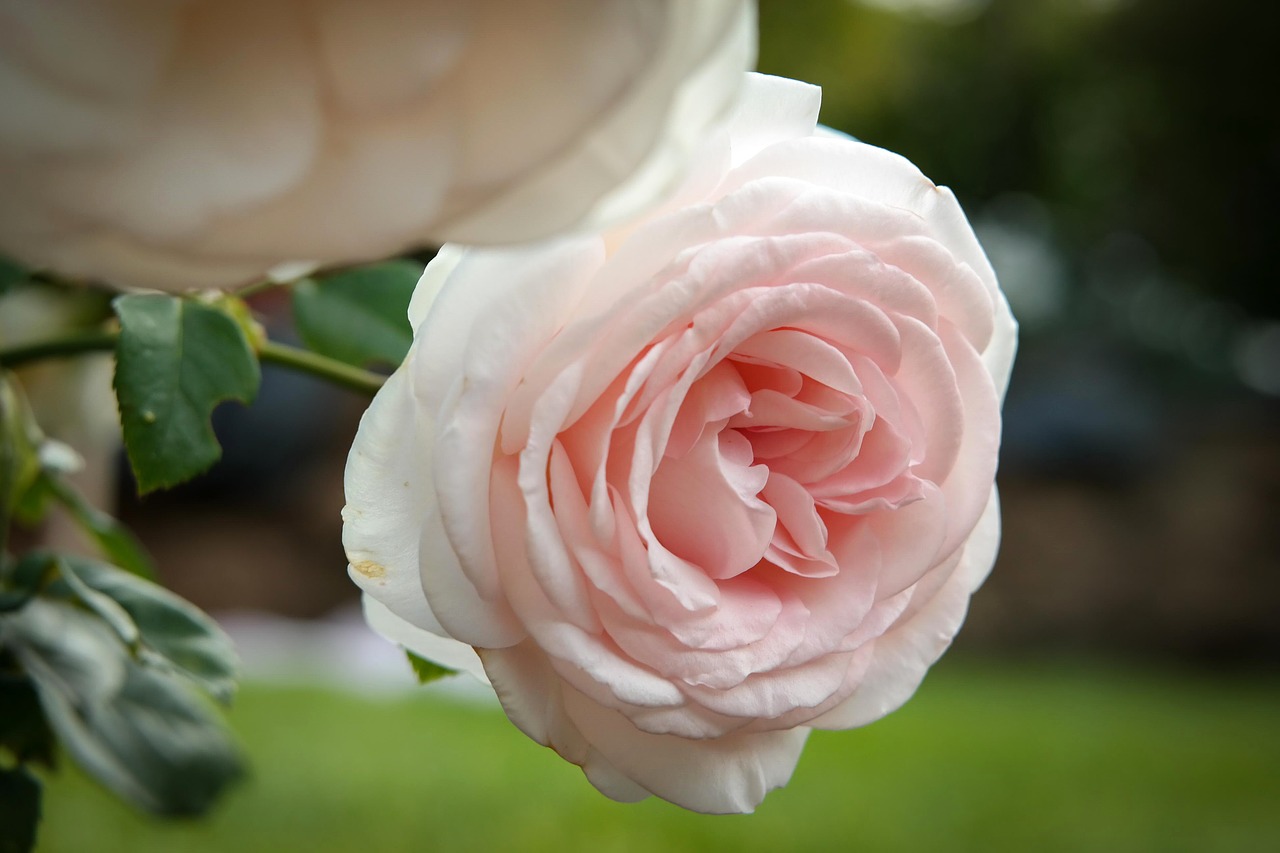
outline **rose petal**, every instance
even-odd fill
[[[844,729],[867,724],[895,710],[913,694],[930,666],[939,658],[951,641],[964,618],[971,594],[990,570],[999,542],[999,516],[998,501],[993,493],[979,524],[965,546],[963,559],[945,586],[919,612],[874,640],[874,657],[857,690],[844,703],[808,723],[817,728]]]
[[[630,618],[602,602],[601,613],[611,637],[625,653],[665,676],[687,685],[701,685],[715,689],[726,689],[739,684],[750,675],[777,667],[789,659],[804,639],[809,612],[797,596],[786,590],[780,592],[745,575],[725,583],[722,605],[714,612],[705,614],[697,625],[682,624],[673,630],[661,624]],[[758,611],[764,611],[768,619],[761,619]]]
[[[819,338],[794,329],[775,329],[755,335],[736,347],[734,353],[735,358],[749,358],[783,367],[789,367],[835,390],[848,394],[861,393],[861,386],[847,359],[833,346]]]
[[[615,769],[656,795],[691,810],[717,814],[752,812],[768,791],[786,784],[793,772],[809,730],[801,726],[787,731],[742,735],[732,734],[719,738],[694,741],[683,738],[641,732],[618,713],[604,709],[574,691],[567,689],[564,696],[565,712],[594,748]],[[596,781],[590,756],[583,766],[589,778]]]
[[[684,457],[664,459],[655,472],[650,485],[648,516],[653,535],[671,552],[698,566],[712,578],[721,579],[733,577],[752,567],[760,560],[772,537],[776,521],[775,511],[759,495],[768,477],[768,469],[763,466],[744,467],[727,460],[721,449],[721,434],[704,435]]]
[[[444,630],[434,618],[426,619],[416,615],[412,621],[401,617],[371,596],[367,594],[362,597],[363,613],[368,624],[376,633],[422,657],[448,668],[468,673],[485,684],[490,683],[480,660],[472,647],[449,638]]]
[[[780,525],[785,528],[794,543],[801,549],[801,553],[814,557],[827,554],[828,532],[825,524],[819,516],[813,497],[807,489],[794,480],[776,471],[771,471],[762,495],[777,514]]]
[[[467,580],[443,532],[428,465],[405,466],[402,460],[416,458],[424,436],[430,436],[433,424],[409,393],[410,372],[401,371],[389,378],[363,417],[348,459],[344,485],[348,502],[343,510],[343,539],[353,580],[368,594],[403,619],[431,630],[439,622],[428,602],[428,595],[445,618],[449,635],[479,645],[506,645],[521,639],[524,632],[500,602],[484,602]]]

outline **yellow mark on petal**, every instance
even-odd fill
[[[386,569],[381,565],[373,561],[366,560],[351,563],[351,568],[359,574],[371,579],[380,579],[386,577]]]

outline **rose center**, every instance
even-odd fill
[[[872,364],[858,365],[874,375],[863,378],[849,355],[827,341],[789,328],[758,334],[693,384],[673,425],[665,456],[654,475],[649,512],[655,535],[673,553],[703,568],[711,578],[729,578],[766,563],[806,577],[826,577],[839,571],[831,541],[870,512],[891,510],[922,497],[921,483],[910,471],[911,445],[891,417],[897,407],[891,386]]]

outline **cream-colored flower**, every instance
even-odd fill
[[[689,153],[733,104],[745,69],[754,61],[754,4],[745,0],[191,0],[16,0],[0,9],[0,252],[35,266],[121,285],[178,290],[245,283],[283,264],[349,264],[444,240],[480,243],[523,241],[613,221],[647,206],[679,183]]]

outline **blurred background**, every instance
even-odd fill
[[[251,678],[233,718],[258,771],[208,824],[157,827],[129,814],[68,770],[50,793],[43,850],[664,849],[1024,850],[1280,850],[1280,483],[1280,290],[1274,250],[1280,235],[1280,133],[1274,101],[1280,6],[1243,0],[761,0],[761,70],[822,85],[824,123],[906,155],[936,182],[954,189],[979,232],[1022,326],[1021,350],[1007,402],[1000,480],[1005,527],[1003,552],[954,647],[905,710],[859,732],[816,735],[791,784],[750,817],[713,820],[656,803],[624,807],[602,800],[572,767],[525,740],[465,689],[406,688],[409,670],[360,628],[339,542],[343,460],[365,401],[296,375],[268,372],[255,408],[222,407],[215,416],[227,455],[210,476],[140,502],[122,487],[123,515],[153,551],[168,586],[241,629]],[[282,646],[313,664],[269,663]],[[296,621],[264,624],[243,613],[267,612]]]
[[[973,608],[963,645],[991,651],[1065,649],[1231,665],[1280,661],[1280,278],[1272,253],[1280,228],[1274,200],[1280,188],[1280,123],[1261,92],[1277,66],[1270,40],[1280,29],[1280,9],[1243,0],[869,0],[863,3],[763,4],[762,68],[823,85],[824,122],[902,154],[957,193],[979,232],[1022,326],[1021,348],[1006,406],[1001,483],[1006,531],[1000,563]]]

